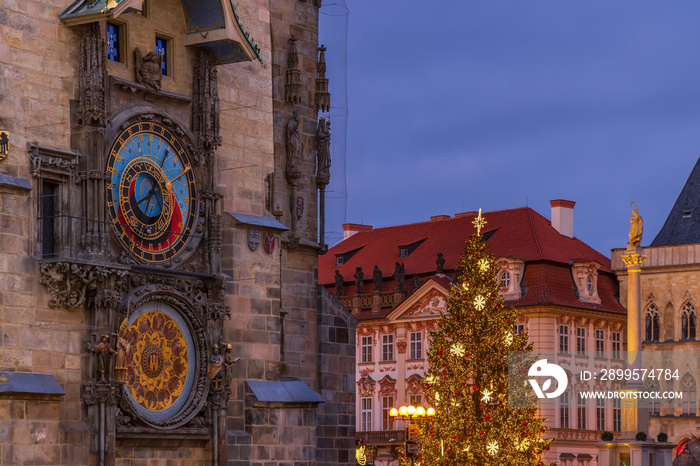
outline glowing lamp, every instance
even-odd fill
[[[420,406],[416,408],[416,416],[424,416],[425,414],[425,409],[421,406]]]
[[[404,416],[406,416],[407,412],[407,410],[406,406],[401,406],[399,409],[399,415]]]
[[[395,408],[391,408],[390,412],[390,416],[394,417],[398,415],[398,410]]]
[[[434,416],[435,414],[435,409],[433,407],[429,407],[426,412],[427,415],[430,416]]]
[[[409,405],[406,410],[407,414],[411,416],[414,416],[416,412],[416,408],[414,406],[410,405]]]

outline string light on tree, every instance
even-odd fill
[[[510,396],[528,396],[530,386],[520,386],[520,381],[509,388],[508,369],[508,353],[532,351],[532,346],[527,343],[527,334],[514,334],[513,326],[519,316],[517,310],[505,307],[503,299],[499,294],[501,287],[497,279],[499,269],[481,234],[486,223],[480,212],[474,221],[476,233],[467,240],[464,251],[457,264],[457,272],[444,315],[438,321],[439,330],[430,334],[431,345],[428,351],[429,369],[423,382],[426,401],[435,407],[436,414],[421,437],[421,464],[433,466],[475,465],[544,466],[543,452],[552,441],[540,438],[546,431],[543,419],[536,417],[534,410],[509,408]],[[410,461],[402,460],[401,466],[409,465]]]

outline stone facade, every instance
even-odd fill
[[[674,245],[643,247],[642,251],[647,257],[641,270],[640,282],[641,298],[642,351],[653,351],[677,352],[676,361],[688,361],[687,355],[692,355],[700,345],[696,336],[689,338],[683,335],[683,314],[685,309],[694,310],[700,296],[700,267],[700,244],[680,244]],[[697,435],[700,424],[697,407],[697,388],[691,390],[682,383],[685,379],[693,382],[695,387],[700,379],[700,369],[697,365],[697,358],[692,358],[690,365],[683,364],[679,369],[679,378],[658,388],[665,390],[683,391],[684,399],[682,403],[678,400],[661,400],[655,409],[652,405],[649,421],[649,434],[654,439],[659,432],[668,434],[668,441],[680,446]],[[614,249],[612,253],[612,265],[620,282],[620,295],[622,304],[627,306],[627,292],[628,284],[626,267],[621,258],[626,253],[626,249]],[[658,335],[653,330],[647,335],[647,316],[651,322],[658,315]],[[692,394],[695,399],[688,399]]]
[[[350,382],[354,367],[353,319],[333,298],[317,289],[318,254],[325,251],[317,242],[314,138],[317,116],[313,92],[316,71],[319,5],[297,0],[240,0],[224,7],[225,32],[234,34],[231,49],[205,42],[207,34],[193,33],[192,1],[148,0],[138,13],[139,2],[123,1],[119,11],[98,0],[94,11],[66,0],[48,4],[27,0],[9,0],[0,11],[0,129],[10,131],[9,155],[0,167],[0,464],[234,465],[350,464],[354,447],[354,384]],[[193,228],[182,252],[159,263],[141,259],[119,234],[121,227],[109,213],[112,173],[107,162],[113,144],[129,124],[158,125],[180,141],[198,190],[188,202],[196,204]],[[103,332],[116,349],[120,323],[144,311],[163,307],[189,336],[187,372],[193,381],[183,393],[184,404],[176,412],[149,418],[115,378],[113,357],[101,382],[95,349]],[[324,399],[325,403],[302,401],[263,405],[247,381],[273,382],[299,380]],[[295,186],[285,176],[286,124],[295,109],[301,115],[302,161]],[[296,35],[303,89],[301,102],[286,103],[284,91],[288,38]],[[231,367],[231,387],[218,380],[210,386],[206,368],[215,344],[231,344],[231,355],[242,359]],[[16,389],[1,372],[50,374],[66,394],[49,394]],[[166,71],[155,88],[138,75],[145,69],[139,61],[155,50],[155,39],[166,41]],[[109,26],[119,28],[120,59],[107,58]],[[258,233],[259,244],[253,248],[250,230]]]

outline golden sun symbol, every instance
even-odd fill
[[[479,310],[483,310],[485,306],[486,302],[486,299],[482,296],[480,295],[475,298],[473,303],[476,309]]]

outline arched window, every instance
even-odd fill
[[[500,277],[500,284],[502,288],[507,288],[510,286],[510,282],[511,278],[510,277],[510,273],[507,271],[503,271]]]
[[[694,307],[691,303],[687,302],[683,307],[681,313],[681,326],[682,330],[681,339],[695,339],[696,335],[696,315]]]
[[[593,280],[591,275],[588,275],[587,278],[587,289],[589,293],[593,293],[594,289],[594,285]]]
[[[690,415],[695,415],[696,411],[696,384],[694,378],[689,374],[685,374],[681,380],[681,388],[683,404],[683,414]]]
[[[647,308],[645,312],[646,317],[645,318],[646,326],[645,341],[659,341],[659,321],[658,308],[654,304],[650,304]]]
[[[645,379],[644,385],[647,390],[651,392],[660,392],[660,386],[658,381],[650,379]],[[660,399],[656,398],[652,398],[650,401],[650,415],[660,415]]]

